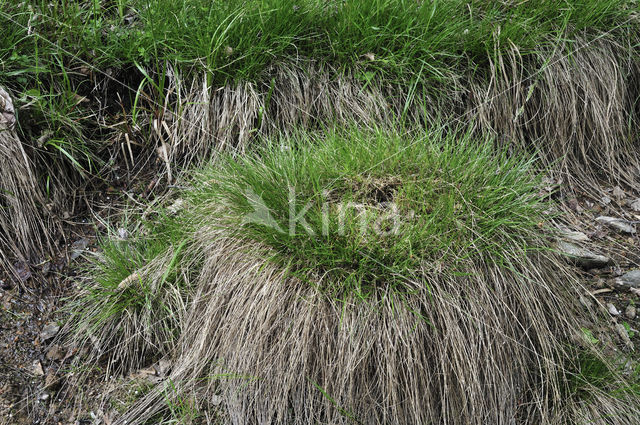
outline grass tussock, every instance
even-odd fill
[[[15,270],[10,266],[12,260],[17,260],[23,263],[22,269],[26,268],[28,263],[41,261],[51,247],[48,235],[49,218],[45,208],[45,196],[40,189],[32,161],[27,154],[15,131],[15,112],[10,94],[0,86],[0,229],[0,267],[10,272]]]
[[[503,244],[521,245],[526,251],[525,236],[539,225],[542,207],[535,199],[536,179],[527,173],[533,164],[493,153],[492,144],[485,141],[473,146],[468,135],[445,138],[437,134],[407,142],[403,137],[378,133],[371,137],[359,132],[343,134],[336,132],[319,142],[302,138],[288,143],[270,145],[257,154],[236,158],[229,157],[217,162],[200,176],[190,204],[223,207],[218,219],[221,228],[242,228],[241,234],[280,251],[285,261],[281,263],[299,272],[311,271],[314,280],[325,279],[330,283],[324,288],[342,294],[380,285],[392,287],[389,276],[398,276],[397,284],[413,279],[435,265],[447,266],[452,273],[468,261],[475,261],[480,253],[493,255],[483,260],[490,263],[511,263],[523,253],[514,251],[515,258],[502,249]],[[338,282],[343,283],[347,288],[335,288]],[[502,170],[492,175],[485,170]]]
[[[406,138],[393,133],[332,132],[323,138],[284,138],[245,157],[221,156],[215,165],[199,173],[181,199],[185,208],[146,235],[145,240],[160,241],[158,250],[114,276],[99,273],[84,295],[76,323],[99,321],[95,328],[78,327],[81,334],[103,349],[103,358],[130,366],[139,360],[136,346],[116,330],[139,310],[129,304],[106,319],[97,315],[102,306],[133,296],[122,283],[132,273],[145,277],[160,293],[179,286],[186,312],[174,320],[175,337],[156,352],[172,356],[169,377],[118,420],[122,423],[142,423],[167,409],[167,383],[189,397],[189,411],[216,412],[220,420],[235,423],[565,423],[582,414],[592,417],[619,409],[617,423],[630,424],[639,411],[636,400],[625,392],[615,397],[597,386],[575,392],[569,384],[573,357],[584,348],[573,345],[582,317],[576,306],[577,283],[548,247],[548,235],[542,234],[548,206],[541,202],[531,160],[493,152],[488,143],[464,134],[431,134]],[[154,333],[153,323],[141,321],[140,335]],[[105,250],[107,262],[126,257]],[[182,268],[191,274],[175,273]],[[119,354],[107,351],[116,346]]]
[[[72,301],[67,307],[71,322],[74,326],[72,343],[77,346],[90,346],[87,362],[92,363],[108,357],[108,372],[117,374],[142,368],[150,359],[160,357],[169,353],[173,347],[186,311],[185,286],[191,263],[183,257],[182,244],[157,233],[152,239],[140,234],[122,240],[115,231],[102,244],[102,251],[87,273],[96,281],[91,285],[86,285],[80,295],[81,301]]]

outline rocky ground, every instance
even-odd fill
[[[75,274],[86,256],[97,250],[94,226],[79,224],[70,230],[69,242],[64,253],[36,272],[17,265],[20,282],[9,276],[0,276],[0,424],[109,424],[118,409],[136,396],[138,390],[158,379],[167,365],[152,365],[126,378],[130,383],[130,394],[109,392],[114,386],[102,380],[100,372],[96,371],[96,383],[78,388],[73,385],[74,367],[71,361],[81,353],[81,347],[66,347],[59,339],[66,314],[61,310],[66,297],[72,296],[78,284]],[[580,301],[585,308],[604,310],[608,319],[602,322],[596,333],[612,354],[617,352],[627,358],[639,358],[637,351],[640,347],[640,253],[638,232],[640,228],[640,200],[617,187],[603,190],[602,196],[568,196],[562,200],[566,207],[561,222],[563,237],[558,246],[575,266],[575,272],[585,284],[585,291]],[[105,393],[109,393],[110,402],[105,403]]]

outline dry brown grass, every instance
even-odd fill
[[[523,58],[516,47],[512,46],[506,55],[495,55],[491,63],[491,77],[488,81],[474,82],[468,90],[471,96],[469,118],[475,118],[475,126],[481,132],[491,134],[516,149],[537,150],[544,164],[570,185],[577,187],[585,183],[595,187],[602,182],[632,186],[637,182],[639,166],[638,111],[637,101],[640,95],[640,63],[628,46],[620,45],[620,41],[603,38],[591,42],[576,40],[573,44],[573,53],[567,54],[568,46],[558,46],[555,50],[532,57]],[[540,70],[532,76],[531,69]]]
[[[330,126],[359,125],[365,127],[393,125],[402,114],[407,102],[407,93],[399,88],[376,81],[365,84],[353,75],[336,71],[325,66],[321,67],[308,60],[298,63],[279,64],[270,68],[263,83],[247,82],[215,89],[207,86],[205,76],[185,88],[179,77],[171,79],[172,91],[175,95],[174,103],[166,102],[163,114],[162,134],[158,139],[158,145],[167,144],[169,163],[181,166],[202,164],[221,150],[227,149],[242,152],[257,135],[266,137],[293,133],[304,129],[311,130]],[[405,116],[409,122],[417,123],[423,118],[422,104],[417,107],[409,108]]]
[[[41,261],[50,248],[50,237],[51,225],[45,207],[45,197],[38,183],[38,177],[32,160],[25,150],[15,131],[16,122],[11,98],[8,92],[0,86],[0,230],[0,266],[6,271],[14,273],[15,269],[10,264],[16,260],[24,263],[21,269],[32,263]]]
[[[479,263],[470,264],[469,276],[451,276],[444,272],[425,271],[423,281],[407,282],[411,291],[403,295],[381,288],[368,300],[333,299],[292,277],[268,260],[269,252],[255,243],[226,238],[223,231],[203,229],[195,254],[205,259],[202,271],[197,277],[168,378],[118,420],[118,424],[141,424],[166,409],[168,388],[175,398],[186,397],[197,401],[197,410],[218,413],[211,423],[262,424],[356,423],[369,424],[532,424],[573,423],[573,419],[593,419],[595,423],[631,424],[640,412],[638,403],[628,396],[613,397],[594,387],[591,400],[574,400],[566,391],[567,368],[576,352],[567,342],[580,340],[576,333],[581,315],[575,304],[578,287],[571,275],[550,253],[536,253],[507,269]]]

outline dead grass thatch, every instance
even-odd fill
[[[26,268],[31,263],[42,261],[45,254],[50,248],[49,232],[51,224],[48,219],[45,207],[45,198],[39,186],[36,171],[32,162],[15,132],[15,117],[12,101],[8,92],[0,87],[0,230],[0,262],[5,271],[14,272],[11,262],[16,260],[23,263],[22,269]]]
[[[326,66],[321,67],[308,60],[298,63],[280,64],[269,69],[262,83],[246,82],[214,89],[208,85],[206,76],[194,82],[186,91],[178,77],[172,79],[172,90],[176,95],[173,104],[166,104],[162,134],[159,138],[160,150],[163,143],[169,151],[169,162],[180,166],[202,164],[217,152],[228,149],[242,152],[257,135],[266,137],[291,134],[304,129],[312,130],[332,125],[336,126],[358,124],[365,127],[370,126],[392,125],[402,115],[407,95],[397,87],[389,86],[374,81],[364,84],[354,76],[347,73],[340,74]],[[422,110],[414,108],[408,111],[410,120],[417,121],[422,114]]]
[[[548,167],[572,187],[587,183],[597,187],[597,183],[619,184],[632,186],[637,181],[640,162],[637,132],[640,65],[637,58],[626,45],[621,45],[620,41],[603,38],[590,41],[577,39],[571,48],[558,45],[554,50],[523,58],[516,46],[512,46],[507,55],[495,54],[490,66],[491,72],[488,80],[473,83],[470,89],[471,98],[469,114],[478,130],[492,135],[515,149],[525,149],[538,152],[544,165]]]
[[[566,368],[575,352],[567,342],[575,338],[578,314],[574,308],[575,282],[551,254],[535,254],[508,270],[478,263],[468,276],[456,277],[438,273],[426,274],[424,282],[409,282],[411,292],[402,297],[382,288],[369,300],[334,299],[301,282],[266,260],[270,254],[259,246],[204,230],[199,236],[199,252],[205,253],[203,270],[194,283],[196,289],[186,315],[169,377],[118,420],[119,424],[141,424],[166,408],[168,390],[180,389],[175,397],[195,396],[197,410],[218,413],[218,422],[239,424],[386,423],[410,424],[435,423],[459,424],[572,423],[570,419],[588,417],[598,423],[632,424],[640,408],[623,395],[614,398],[597,388],[590,389],[596,395],[587,402],[573,400],[565,385],[570,373]]]

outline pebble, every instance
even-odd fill
[[[83,238],[82,239],[76,240],[71,246],[71,250],[70,259],[73,260],[77,259],[86,249],[89,243],[87,239]]]
[[[621,324],[617,323],[615,326],[617,332],[627,348],[633,350],[634,346],[634,345],[630,338],[626,328]]]
[[[640,212],[640,198],[637,198],[629,204],[630,208],[634,211],[636,212]]]
[[[636,316],[636,306],[629,304],[625,310],[625,314],[628,319],[634,319]]]
[[[606,306],[609,313],[610,314],[613,316],[618,316],[620,315],[620,311],[611,303],[607,303]]]
[[[124,228],[118,228],[117,232],[118,236],[119,239],[123,240],[127,240],[129,236],[128,230]]]
[[[608,257],[594,253],[586,249],[568,242],[560,241],[557,246],[560,252],[568,257],[573,262],[585,269],[591,269],[602,268],[606,266],[610,263],[610,259]]]
[[[40,334],[40,338],[41,342],[44,342],[54,337],[58,332],[60,328],[61,327],[54,322],[50,322],[45,325],[45,326]]]
[[[213,395],[211,398],[211,403],[215,406],[217,406],[221,404],[223,400],[221,396],[217,395]]]
[[[616,186],[613,190],[612,195],[619,201],[625,198],[626,195],[624,191],[618,186]]]
[[[42,376],[44,375],[44,371],[40,362],[38,361],[36,361],[33,365],[33,371],[34,375],[38,376]]]
[[[30,278],[32,274],[29,267],[26,263],[22,262],[17,262],[14,266],[14,271],[15,271],[18,278],[21,282],[25,282]]]
[[[636,232],[635,228],[625,220],[620,219],[612,217],[604,216],[600,216],[596,218],[597,223],[598,222],[606,225],[621,232],[626,233],[632,234]]]
[[[640,288],[640,270],[631,270],[624,274],[620,277],[615,280],[618,285],[626,286],[633,288]]]
[[[570,240],[574,242],[584,242],[589,240],[589,238],[585,233],[578,231],[573,231],[569,229],[563,228],[564,229],[560,229],[560,235],[564,238]]]
[[[184,200],[180,199],[176,199],[173,203],[173,204],[166,208],[171,216],[176,214],[185,207],[185,203]]]

